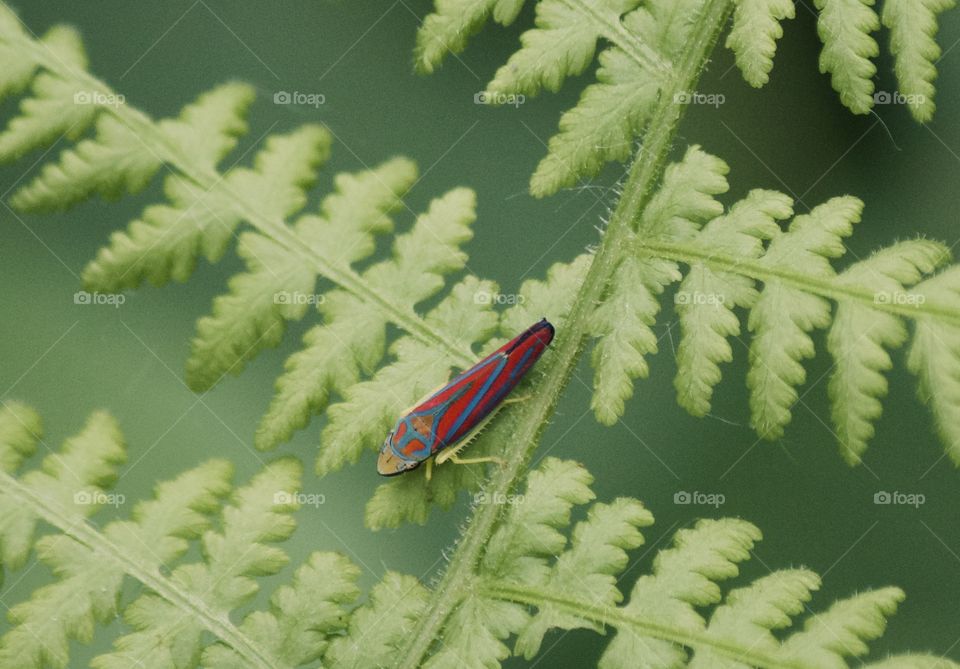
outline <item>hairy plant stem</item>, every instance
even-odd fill
[[[732,8],[733,0],[708,0],[694,30],[687,50],[662,87],[659,102],[644,135],[644,141],[638,150],[623,189],[623,194],[614,211],[596,254],[555,345],[556,352],[536,393],[520,410],[509,437],[511,446],[504,450],[505,466],[495,469],[486,490],[494,496],[508,494],[519,482],[538,443],[540,435],[554,411],[560,395],[570,378],[589,333],[591,313],[601,298],[620,259],[631,250],[628,241],[632,225],[647,205],[666,164],[673,139],[686,106],[674,102],[675,94],[693,90]],[[487,504],[475,506],[474,513],[426,610],[410,634],[395,666],[404,669],[416,669],[420,667],[448,617],[473,584],[476,567],[495,528],[501,505]]]
[[[693,649],[708,648],[731,659],[751,666],[766,669],[798,669],[798,665],[782,660],[751,647],[742,646],[719,639],[704,631],[692,630],[663,624],[651,619],[633,615],[619,608],[598,606],[534,588],[529,588],[511,585],[484,585],[479,591],[488,597],[540,608],[547,604],[564,612],[602,626],[617,629],[622,632],[633,630],[640,636],[665,640]]]
[[[259,669],[282,669],[288,665],[278,663],[266,649],[260,648],[256,641],[236,627],[226,614],[213,610],[199,597],[185,589],[173,579],[163,575],[155,568],[147,568],[104,534],[91,526],[87,520],[67,511],[58,503],[5,472],[0,471],[0,489],[24,501],[39,517],[66,535],[93,551],[105,561],[111,563],[114,568],[135,579],[181,611],[184,615],[228,645],[252,667]]]

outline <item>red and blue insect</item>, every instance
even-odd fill
[[[460,464],[488,461],[494,458],[458,459],[457,454],[494,414],[522,378],[541,356],[554,337],[554,327],[546,319],[542,319],[467,370],[461,373],[401,416],[385,440],[378,459],[378,473],[385,476],[392,476],[414,469],[435,455],[437,464],[450,460]],[[428,476],[432,467],[428,461]]]

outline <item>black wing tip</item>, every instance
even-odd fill
[[[545,345],[549,345],[553,340],[555,333],[555,327],[543,317],[541,320],[535,323],[517,337],[509,348],[502,351],[503,354],[508,355],[519,347],[524,342],[534,336]],[[541,335],[542,332],[547,332],[546,336]]]
[[[540,321],[534,326],[539,329],[542,328],[547,331],[549,335],[547,343],[553,340],[556,330],[553,324],[548,321],[546,317],[542,317]]]

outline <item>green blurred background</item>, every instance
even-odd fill
[[[514,293],[525,278],[541,277],[552,262],[570,259],[599,238],[596,228],[613,204],[621,166],[612,166],[595,182],[537,202],[525,188],[562,111],[574,103],[589,75],[520,106],[495,109],[474,104],[474,95],[517,46],[519,33],[533,22],[529,6],[513,28],[490,27],[432,77],[415,76],[411,66],[415,29],[430,7],[428,0],[246,3],[217,0],[168,0],[164,2],[31,0],[18,7],[24,22],[39,34],[59,21],[77,25],[86,40],[92,71],[153,117],[172,115],[196,95],[228,79],[248,81],[259,89],[247,136],[228,164],[265,134],[312,121],[325,122],[335,135],[333,156],[314,192],[314,203],[337,171],[361,169],[400,153],[416,159],[424,175],[407,202],[417,211],[448,188],[467,184],[479,193],[479,217],[469,250],[469,269]],[[830,430],[825,377],[831,362],[822,354],[807,365],[809,379],[784,440],[758,443],[748,423],[744,346],[737,344],[710,418],[694,419],[678,408],[673,395],[675,330],[651,362],[651,377],[640,382],[621,425],[605,429],[587,412],[591,369],[581,363],[538,452],[583,461],[595,476],[600,500],[628,494],[644,500],[658,521],[647,533],[647,548],[660,548],[673,532],[700,517],[739,516],[758,524],[765,534],[742,578],[801,563],[825,575],[813,609],[868,587],[898,584],[909,594],[877,650],[928,650],[960,660],[960,475],[946,458],[899,351],[885,411],[863,465],[852,469],[842,462]],[[24,399],[43,414],[51,447],[80,428],[91,409],[108,408],[119,420],[130,445],[130,461],[117,489],[131,501],[146,495],[153,484],[216,454],[235,461],[241,482],[258,470],[265,455],[252,451],[252,435],[286,356],[297,349],[305,324],[291,326],[282,348],[264,353],[241,376],[228,378],[201,399],[182,385],[182,370],[196,322],[240,265],[231,254],[217,266],[202,265],[188,284],[135,291],[121,308],[74,305],[80,270],[109,236],[159,197],[158,185],[115,204],[93,201],[61,215],[14,217],[4,208],[0,275],[3,308],[0,333],[0,399]],[[771,83],[759,92],[743,84],[728,52],[719,47],[699,90],[726,96],[723,106],[690,108],[675,150],[695,142],[731,164],[729,203],[755,186],[792,192],[801,211],[835,195],[853,193],[866,201],[865,218],[849,245],[851,259],[897,239],[923,235],[956,243],[960,149],[960,48],[949,50],[940,64],[938,114],[927,128],[914,123],[901,106],[878,107],[878,116],[855,117],[841,107],[825,76],[818,74],[814,16],[801,3],[796,20],[787,23]],[[365,588],[389,568],[433,579],[465,516],[465,502],[450,512],[434,512],[428,524],[375,533],[363,529],[363,506],[378,483],[372,453],[356,465],[319,481],[311,472],[321,424],[317,419],[279,452],[300,456],[308,465],[304,491],[325,494],[325,505],[298,511],[299,529],[287,546],[295,566],[313,549],[342,550],[363,567]],[[550,635],[538,662],[509,661],[508,666],[592,666],[605,640],[591,632]],[[6,575],[1,601],[8,608],[51,577],[44,566]],[[874,505],[876,491],[922,493],[927,500],[921,508]],[[273,105],[273,93],[282,90],[324,94],[321,107]],[[674,505],[676,491],[722,493],[721,507]],[[0,170],[0,192],[14,185],[39,155]],[[939,40],[945,51],[960,39],[960,19],[955,12],[944,20]],[[636,554],[623,588],[650,564],[652,551]],[[886,55],[879,60],[878,89],[896,88]],[[74,665],[83,667],[100,646],[75,648]],[[676,320],[669,305],[660,318],[660,333]],[[289,568],[266,586],[289,578]]]

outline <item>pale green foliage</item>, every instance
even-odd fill
[[[879,48],[871,33],[879,29],[880,20],[873,8],[874,0],[815,0],[815,4],[820,13],[818,24],[818,32],[823,45],[819,63],[821,72],[830,73],[833,87],[839,93],[841,102],[855,113],[865,114],[873,107],[874,77],[876,68],[871,59],[878,55]]]
[[[246,269],[230,279],[227,292],[214,300],[212,314],[199,320],[186,370],[187,383],[197,391],[207,391],[228,373],[236,374],[261,351],[281,342],[287,322],[310,317],[316,324],[304,334],[304,347],[289,358],[254,440],[259,449],[274,449],[330,406],[318,468],[322,473],[356,460],[363,451],[378,447],[400,411],[447,379],[452,369],[469,367],[497,329],[499,316],[492,308],[498,286],[468,275],[451,291],[449,277],[467,267],[463,245],[471,239],[476,203],[473,191],[457,187],[436,198],[401,234],[395,234],[393,215],[405,206],[402,199],[419,177],[414,163],[398,157],[357,173],[336,175],[317,212],[303,211],[319,168],[330,154],[330,133],[315,124],[265,138],[250,166],[236,166],[220,174],[216,167],[246,131],[245,114],[254,97],[251,87],[231,82],[202,95],[175,119],[154,122],[84,71],[85,60],[74,32],[51,32],[49,49],[17,29],[15,16],[2,14],[15,23],[0,35],[0,47],[9,41],[36,60],[12,91],[32,82],[45,92],[54,80],[66,91],[88,91],[99,104],[67,106],[88,111],[97,134],[69,149],[13,198],[20,207],[51,208],[70,205],[98,191],[111,196],[141,186],[164,165],[166,203],[151,205],[124,231],[116,232],[82,274],[87,290],[109,292],[190,279],[200,257],[219,262],[233,238]],[[545,315],[561,319],[590,261],[586,254],[573,263],[556,267],[545,284],[529,283],[531,303],[511,310],[501,332],[511,337]],[[449,506],[467,479],[479,477],[480,467],[454,475],[451,467],[435,481],[432,493],[405,508],[411,517],[424,520],[431,498]],[[21,125],[44,121],[31,97],[9,127],[18,142],[16,154],[54,141],[53,128],[21,133]],[[392,236],[392,252],[387,259],[373,259],[383,236]],[[380,491],[378,499],[392,507],[391,492]],[[388,347],[388,331],[393,326],[401,333]],[[417,308],[435,297],[424,315]],[[537,314],[521,323],[532,305]]]
[[[561,592],[595,606],[612,606],[620,603],[622,595],[617,586],[617,575],[627,567],[628,551],[643,545],[644,539],[638,528],[651,524],[654,517],[637,500],[621,498],[610,504],[597,503],[591,507],[587,519],[574,527],[569,548],[557,558],[542,583],[545,588]],[[569,629],[588,626],[601,633],[602,628],[547,603],[536,614],[525,627],[516,642],[516,652],[530,658],[536,655],[548,630],[552,628]]]
[[[260,644],[287,666],[299,666],[321,656],[328,644],[328,637],[340,640],[336,633],[343,631],[345,611],[341,605],[353,601],[359,593],[355,583],[361,571],[351,561],[342,555],[330,553],[313,553],[306,564],[297,569],[289,586],[282,586],[271,598],[271,610],[250,613],[239,627],[241,631]],[[208,669],[233,669],[243,664],[242,658],[235,650],[221,642],[206,648],[202,656],[202,665]]]
[[[783,36],[782,20],[795,18],[795,6],[793,0],[738,0],[734,14],[733,25],[727,37],[726,46],[734,51],[737,64],[747,82],[754,87],[761,87],[769,81],[769,74],[773,67],[773,60],[776,50],[776,40]]]
[[[885,373],[891,368],[890,350],[904,344],[908,337],[907,319],[917,321],[910,367],[920,374],[923,396],[931,406],[950,455],[959,463],[956,404],[958,400],[960,293],[944,287],[955,283],[953,268],[918,284],[950,260],[950,253],[941,243],[925,240],[901,241],[838,273],[830,261],[845,254],[843,239],[850,235],[862,212],[862,202],[852,197],[836,197],[793,220],[784,232],[778,223],[792,216],[792,199],[774,191],[754,190],[725,213],[713,196],[726,191],[726,165],[693,147],[680,162],[667,168],[660,191],[651,198],[632,240],[633,251],[621,259],[605,299],[593,312],[595,387],[592,406],[599,421],[610,424],[619,419],[633,390],[633,379],[647,375],[646,355],[658,349],[654,329],[660,295],[669,284],[681,281],[674,300],[681,327],[675,384],[679,403],[696,416],[709,414],[713,389],[721,378],[720,365],[734,359],[731,339],[743,336],[737,309],[748,309],[751,424],[760,436],[773,440],[783,435],[807,377],[802,363],[815,355],[814,330],[830,327],[826,345],[835,362],[829,385],[833,421],[843,457],[852,464],[859,461],[881,412],[880,400],[887,392]]]
[[[277,345],[282,337],[284,320],[298,320],[306,314],[310,302],[296,300],[313,296],[316,279],[315,271],[299,252],[258,233],[246,232],[239,237],[238,253],[247,265],[248,271],[234,276],[230,281],[228,294],[214,299],[213,315],[199,319],[190,359],[187,363],[187,381],[195,390],[206,390],[228,372],[239,373],[244,363],[264,348]],[[270,216],[282,217],[301,208],[305,202],[304,190],[313,179],[315,166],[325,158],[329,142],[329,134],[320,127],[307,126],[287,136],[272,136],[257,159],[255,170],[236,170],[228,176],[225,186],[258,202]],[[316,219],[302,219],[297,224],[302,229],[314,223]]]
[[[510,100],[510,95],[536,95],[543,89],[558,91],[568,77],[582,74],[597,58],[596,83],[586,86],[577,105],[563,114],[558,133],[550,139],[547,154],[531,178],[531,192],[539,198],[597,174],[607,161],[624,161],[632,155],[635,139],[641,136],[661,95],[678,93],[667,89],[669,77],[687,49],[705,0],[538,0],[534,27],[521,35],[521,45],[486,86],[491,101]],[[880,19],[873,7],[874,0],[814,0],[819,13],[818,31],[823,47],[819,60],[821,72],[829,74],[843,104],[861,115],[874,107],[874,62],[880,48],[872,35],[880,28]],[[905,95],[914,118],[927,122],[933,115],[933,82],[940,50],[935,41],[938,14],[954,6],[954,0],[890,0],[884,4],[883,22],[890,30],[900,95]],[[491,18],[505,26],[514,21],[522,0],[436,0],[434,12],[425,18],[417,37],[416,64],[421,72],[433,72],[447,54],[463,52],[469,38]],[[747,82],[759,88],[768,82],[778,39],[783,35],[782,21],[796,16],[793,0],[736,0],[732,27],[726,39]]]
[[[42,425],[40,417],[31,407],[18,402],[3,402],[0,412],[0,470],[7,473],[11,473],[17,470],[22,462],[33,455],[36,450],[37,443],[42,436]],[[4,553],[3,558],[4,564],[12,560],[12,555]]]
[[[45,519],[36,507],[24,503],[24,497],[37,496],[53,507],[69,510],[77,519],[91,515],[102,502],[100,497],[117,477],[117,465],[125,460],[125,451],[118,425],[112,417],[102,411],[91,415],[82,431],[66,441],[58,453],[46,455],[39,467],[22,474],[16,486],[5,485],[0,498],[0,544],[3,563],[16,567],[24,563],[35,540],[34,535],[38,521]],[[2,411],[4,428],[2,432],[5,474],[2,479],[6,484],[13,482],[12,476],[26,455],[33,452],[40,433],[39,420],[33,412],[22,405],[15,404],[4,407]]]
[[[230,195],[221,188],[202,189],[175,174],[165,179],[165,192],[171,203],[146,207],[141,219],[131,223],[126,231],[118,231],[111,234],[110,244],[99,251],[97,258],[85,268],[83,278],[85,283],[91,290],[116,291],[137,286],[145,280],[159,286],[170,280],[186,281],[194,270],[198,255],[203,254],[211,263],[220,260],[242,216],[232,204]],[[242,84],[230,84],[212,90],[184,109],[180,122],[167,122],[164,126],[171,135],[182,137],[185,146],[206,147],[196,156],[211,167],[234,147],[237,135],[246,130],[242,115],[252,100],[252,89]]]
[[[46,145],[57,141],[62,135],[74,140],[86,131],[95,117],[97,109],[94,104],[78,104],[75,97],[84,95],[73,82],[45,72],[35,77],[32,84],[32,96],[24,99],[20,106],[22,115],[15,118],[0,136],[0,161],[5,162],[15,160],[34,147]],[[79,35],[69,27],[55,27],[49,31],[42,41],[56,56],[81,68],[87,67],[87,58]],[[4,58],[3,62],[17,59]],[[9,84],[10,89],[16,86]]]
[[[333,640],[325,658],[330,666],[345,669],[361,669],[386,666],[395,659],[400,648],[412,632],[414,624],[426,606],[430,593],[415,577],[387,571],[380,583],[374,586],[370,593],[367,603],[355,610],[351,615],[348,634]]]
[[[819,12],[818,33],[823,45],[819,61],[820,71],[830,74],[833,87],[839,94],[842,103],[855,113],[866,114],[877,104],[890,104],[895,94],[901,97],[916,120],[922,122],[931,120],[935,110],[933,82],[937,75],[936,65],[942,51],[935,40],[938,29],[938,15],[955,6],[955,0],[883,0],[882,5],[882,23],[890,32],[890,50],[894,57],[898,90],[874,93],[876,69],[873,60],[879,53],[879,46],[873,35],[881,28],[881,18],[874,9],[875,0],[815,0],[814,5]],[[794,2],[790,0],[737,0],[733,24],[725,45],[734,51],[737,63],[746,81],[757,88],[766,85],[772,68],[777,41],[783,34],[781,20],[795,16]]]
[[[790,626],[792,618],[803,613],[811,596],[820,586],[820,579],[815,573],[805,569],[790,569],[775,572],[760,578],[747,586],[730,591],[723,605],[719,606],[710,617],[706,630],[710,633],[734,639],[743,646],[766,653],[776,651],[779,643],[773,632]],[[689,666],[693,669],[737,669],[743,665],[706,646],[696,650]]]
[[[538,196],[548,195],[585,177],[594,176],[607,161],[624,161],[632,154],[634,141],[644,130],[673,64],[684,52],[704,0],[605,0],[596,3],[583,0],[540,0],[536,7],[536,27],[521,35],[522,47],[500,68],[488,86],[490,93],[534,95],[544,88],[556,92],[567,77],[582,73],[594,59],[601,39],[607,43],[599,48],[597,82],[586,87],[577,105],[562,116],[559,133],[549,141],[548,153],[531,179],[531,192]],[[417,65],[422,71],[432,71],[447,52],[460,52],[469,36],[483,25],[496,4],[489,2],[459,2],[439,1],[434,12],[425,19],[418,35]],[[497,20],[509,19],[514,17],[506,12]]]
[[[891,50],[895,57],[895,67],[900,93],[907,97],[907,102],[913,115],[918,121],[925,122],[931,119],[935,111],[933,82],[937,74],[936,63],[940,58],[942,51],[934,39],[938,28],[938,14],[955,7],[955,0],[885,0],[882,9],[882,23],[890,30]]]
[[[681,283],[675,301],[681,327],[681,338],[677,353],[677,375],[675,381],[678,400],[692,415],[702,416],[708,414],[714,387],[722,379],[719,364],[733,360],[733,352],[729,339],[741,335],[740,321],[733,309],[753,307],[759,294],[749,278],[730,272],[714,269],[704,262],[691,262],[688,273]],[[696,239],[697,247],[706,253],[719,252],[742,258],[757,258],[764,252],[763,241],[772,238],[780,231],[777,221],[789,218],[792,213],[792,203],[789,197],[773,191],[753,190],[725,214],[710,221]],[[703,301],[709,302],[709,308],[703,308]]]
[[[909,353],[908,367],[920,378],[920,397],[931,406],[941,436],[953,461],[960,462],[960,327],[928,318],[917,319],[914,337]],[[915,286],[912,292],[924,296],[926,300],[952,304],[960,299],[960,268],[954,267]]]
[[[648,370],[644,356],[657,351],[657,339],[650,327],[655,321],[659,308],[658,298],[666,286],[681,279],[677,262],[641,259],[628,253],[619,264],[604,302],[594,310],[591,333],[599,338],[592,354],[592,363],[596,371],[592,407],[598,420],[611,425],[623,414],[624,403],[633,393],[633,379],[647,376]],[[654,196],[637,225],[637,229],[644,239],[667,241],[688,239],[696,230],[697,225],[721,213],[724,209],[712,196],[726,191],[728,187],[725,177],[728,169],[723,162],[694,146],[687,151],[682,161],[667,168],[659,192]]]
[[[448,52],[456,54],[465,49],[468,38],[477,32],[490,17],[504,25],[509,25],[515,20],[523,5],[523,0],[439,0],[436,4],[435,12],[426,17],[418,33],[415,55],[415,62],[418,69],[424,72],[431,72],[437,67]]]
[[[809,334],[813,329],[827,327],[831,318],[831,303],[820,296],[793,286],[777,277],[768,279],[749,315],[748,326],[753,335],[750,348],[751,367],[746,381],[751,391],[752,427],[764,438],[779,438],[791,416],[791,410],[798,398],[796,388],[805,382],[806,375],[801,361],[814,356],[814,343]],[[852,234],[853,224],[859,222],[863,204],[858,199],[846,197],[833,199],[815,208],[808,214],[796,217],[791,223],[787,232],[774,236],[759,262],[768,270],[802,272],[813,279],[828,280],[836,275],[828,259],[841,256],[845,250],[842,239]]]
[[[328,666],[346,669],[391,666],[401,654],[437,593],[410,576],[388,571],[363,604],[357,607],[359,569],[343,555],[317,552],[310,555],[270,597],[268,609],[248,612],[235,624],[232,613],[259,592],[257,577],[278,573],[288,562],[280,543],[293,533],[301,468],[292,458],[271,462],[243,487],[232,489],[230,463],[212,459],[156,487],[154,497],[137,503],[129,520],[113,520],[99,529],[85,517],[113,492],[84,485],[66,502],[58,479],[40,479],[35,471],[14,477],[14,460],[30,454],[41,428],[37,414],[23,404],[9,403],[0,410],[0,452],[12,468],[0,473],[0,499],[11,497],[54,530],[23,544],[52,569],[53,578],[8,612],[12,626],[0,640],[0,665],[30,668],[71,666],[71,641],[89,642],[109,634],[97,627],[124,621],[111,651],[93,658],[95,669],[197,667],[215,668]],[[863,592],[807,619],[802,629],[784,636],[820,584],[816,575],[804,569],[780,570],[724,595],[718,582],[735,576],[761,534],[752,524],[736,519],[702,521],[675,534],[673,547],[659,551],[651,572],[638,578],[627,604],[617,584],[653,518],[639,501],[627,498],[595,503],[591,475],[578,463],[548,457],[527,475],[524,488],[502,499],[479,493],[474,504],[504,506],[481,557],[459,590],[440,638],[423,667],[495,667],[512,654],[535,657],[551,630],[615,628],[616,633],[601,660],[602,667],[728,667],[847,667],[845,658],[864,656],[904,596],[896,587]],[[117,427],[106,414],[94,414],[84,431],[49,458],[90,467],[83,479],[100,478],[101,487],[116,475],[111,462],[122,459],[124,449]],[[955,669],[958,665],[921,654],[881,661],[885,669]],[[584,518],[569,529],[575,508],[589,503]],[[708,621],[703,609],[716,605]],[[133,599],[121,595],[133,585]]]
[[[253,165],[219,173],[216,165],[233,148],[252,96],[247,86],[231,84],[207,93],[174,120],[156,122],[125,105],[87,72],[80,43],[68,30],[50,31],[44,47],[24,33],[4,5],[0,5],[0,54],[11,62],[0,76],[0,94],[34,87],[0,144],[11,158],[96,124],[96,134],[68,151],[14,198],[21,208],[64,207],[97,192],[109,197],[140,188],[165,166],[167,204],[151,207],[90,264],[84,278],[91,289],[116,290],[188,278],[200,254],[216,262],[242,223],[238,251],[247,266],[199,327],[187,373],[193,386],[205,389],[278,340],[286,320],[303,318],[315,302],[323,322],[307,332],[304,350],[292,356],[256,439],[263,449],[276,446],[330,404],[319,469],[332,470],[378,444],[402,408],[495,345],[544,315],[560,327],[593,259],[587,253],[522,286],[523,302],[501,314],[490,308],[497,285],[468,275],[442,295],[450,274],[463,270],[475,205],[472,192],[458,188],[437,199],[394,243],[389,259],[372,261],[378,235],[394,232],[391,215],[417,177],[413,165],[400,158],[354,175],[339,175],[319,214],[300,214],[330,142],[327,133],[315,125],[268,138]],[[97,668],[380,666],[396,662],[440,593],[391,571],[352,612],[359,569],[343,556],[316,552],[275,591],[266,610],[236,613],[260,591],[257,577],[279,574],[289,560],[278,544],[291,536],[302,467],[292,458],[271,462],[244,487],[232,490],[227,463],[211,460],[157,487],[154,499],[137,504],[131,518],[96,527],[86,519],[108,495],[125,451],[116,424],[106,413],[94,414],[85,430],[35,471],[13,476],[42,433],[38,416],[12,402],[0,412],[0,536],[4,566],[17,567],[34,548],[54,577],[9,613],[13,627],[0,641],[0,664],[67,667],[72,640],[90,641],[99,622],[122,626],[112,651],[92,661]],[[865,592],[808,619],[802,631],[788,632],[820,581],[805,569],[776,572],[724,596],[718,581],[736,576],[761,533],[742,519],[704,521],[681,531],[636,584],[626,605],[617,583],[652,516],[636,499],[591,504],[569,533],[574,507],[592,502],[591,476],[579,464],[546,458],[520,491],[501,500],[481,489],[473,505],[506,505],[491,521],[492,532],[442,616],[442,630],[424,667],[494,667],[513,652],[532,657],[552,629],[616,629],[602,666],[749,666],[846,667],[848,658],[862,657],[904,595],[895,587]],[[713,314],[697,301],[679,302],[683,332],[677,388],[682,404],[704,414],[739,326],[735,307],[752,308],[750,327],[789,335],[787,352],[756,348],[751,379],[782,386],[754,417],[773,433],[787,421],[814,326],[830,324],[832,299],[839,305],[827,346],[848,356],[831,385],[838,425],[857,454],[872,430],[890,348],[903,342],[905,310],[897,303],[869,305],[877,285],[894,292],[916,283],[946,259],[946,249],[930,242],[903,242],[837,275],[831,265],[861,208],[854,198],[834,199],[781,231],[777,222],[792,215],[789,197],[756,190],[726,213],[714,197],[727,189],[725,164],[694,147],[667,175],[638,222],[597,316],[599,416],[615,421],[657,342],[650,332],[664,288],[682,279],[681,293],[709,290],[724,299]],[[554,89],[589,65],[602,39],[597,80],[565,118],[533,185],[536,193],[550,192],[631,153],[675,60],[683,56],[704,0],[542,1],[520,52],[496,76],[497,92]],[[951,444],[960,388],[956,274],[949,270],[915,286],[930,303],[919,310],[911,362]],[[460,488],[480,488],[479,468],[445,466],[428,486],[420,471],[382,485],[367,508],[367,523],[378,528],[426,518],[430,503],[451,504]],[[445,51],[458,51],[489,16],[506,25],[516,18],[523,0],[442,0],[421,31],[420,65],[431,70]],[[733,38],[758,81],[767,75],[783,6],[769,2],[755,35]],[[919,654],[880,662],[883,667],[957,666]],[[89,94],[94,104],[59,114],[50,111],[70,94]],[[870,331],[871,349],[850,346],[848,331]],[[481,439],[473,453],[492,453],[507,440]],[[767,304],[789,298],[798,308],[781,312]],[[510,434],[510,411],[498,423],[497,435]],[[832,65],[835,77],[849,76],[849,62]],[[40,520],[55,531],[34,540]],[[390,327],[402,333],[387,347]]]
[[[725,594],[719,582],[739,576],[739,564],[749,559],[761,532],[750,523],[737,519],[704,520],[675,533],[672,546],[658,551],[650,572],[637,579],[626,604],[617,583],[629,560],[628,552],[644,544],[641,529],[653,523],[653,516],[636,500],[623,498],[607,503],[593,503],[568,536],[566,529],[576,506],[593,502],[590,473],[576,463],[548,457],[528,475],[525,488],[501,501],[478,496],[478,504],[497,503],[505,507],[479,564],[464,588],[426,667],[495,667],[510,655],[508,637],[517,635],[512,653],[534,658],[551,629],[612,628],[616,631],[598,665],[606,669],[637,667],[664,669],[687,666],[699,669],[743,669],[749,667],[843,668],[868,652],[867,642],[879,637],[904,594],[897,587],[866,591],[838,602],[823,613],[812,613],[807,604],[821,583],[817,574],[805,569],[778,570]],[[366,617],[395,597],[401,582],[393,575]],[[936,667],[934,656],[914,655],[886,667]],[[400,621],[390,621],[385,630],[390,639],[402,637]],[[351,638],[333,646],[352,647],[367,625],[351,631]],[[802,626],[795,626],[796,617],[809,613]],[[420,587],[406,585],[419,599]],[[959,666],[943,659],[943,668]]]
[[[901,346],[908,338],[908,330],[900,318],[851,302],[840,302],[837,307],[833,325],[826,344],[836,362],[831,376],[829,390],[835,401],[833,405],[833,419],[844,457],[851,463],[856,463],[874,432],[873,423],[882,412],[880,400],[887,393],[887,383],[883,374],[893,367],[887,350]],[[949,256],[942,245],[922,240],[901,242],[851,266],[837,278],[840,283],[846,285],[864,284],[873,286],[880,301],[885,302],[911,296],[907,289],[948,260]],[[918,330],[924,326],[918,322]]]
[[[301,468],[292,458],[271,463],[244,487],[231,491],[232,466],[224,460],[210,460],[156,486],[153,498],[136,503],[129,520],[114,520],[98,528],[86,519],[105,504],[124,504],[123,496],[108,490],[126,453],[116,422],[105,413],[94,413],[81,433],[45,459],[39,470],[16,474],[16,459],[30,454],[40,433],[40,418],[26,406],[10,402],[0,409],[0,451],[5,470],[0,475],[0,502],[3,506],[3,565],[9,570],[18,568],[32,545],[54,578],[8,610],[9,628],[0,640],[0,666],[21,667],[71,667],[70,640],[90,642],[98,624],[109,624],[120,615],[133,630],[125,629],[115,641],[115,651],[96,657],[91,665],[102,669],[117,667],[296,667],[310,664],[325,652],[330,638],[342,634],[348,617],[344,605],[356,600],[359,569],[342,555],[314,552],[271,597],[269,610],[249,612],[237,627],[230,622],[229,613],[252,597],[260,588],[255,578],[279,572],[287,563],[286,553],[275,545],[291,535]],[[132,580],[142,588],[133,601],[120,595]],[[184,561],[189,547],[199,539],[203,557]],[[54,529],[37,538],[32,537],[38,519]]]
[[[294,430],[304,426],[310,415],[325,409],[332,392],[341,391],[358,381],[361,370],[373,369],[383,356],[387,319],[382,311],[339,288],[326,293],[317,307],[325,323],[314,327],[304,335],[305,348],[288,359],[285,373],[277,380],[277,393],[258,429],[256,443],[259,448],[269,449],[290,438]],[[416,167],[407,160],[395,159],[374,170],[356,175],[340,174],[336,181],[338,192],[323,200],[321,219],[313,219],[313,231],[319,231],[322,226],[340,238],[348,255],[342,260],[359,259],[373,252],[373,233],[390,231],[393,227],[388,213],[401,205],[400,197],[416,178]]]

